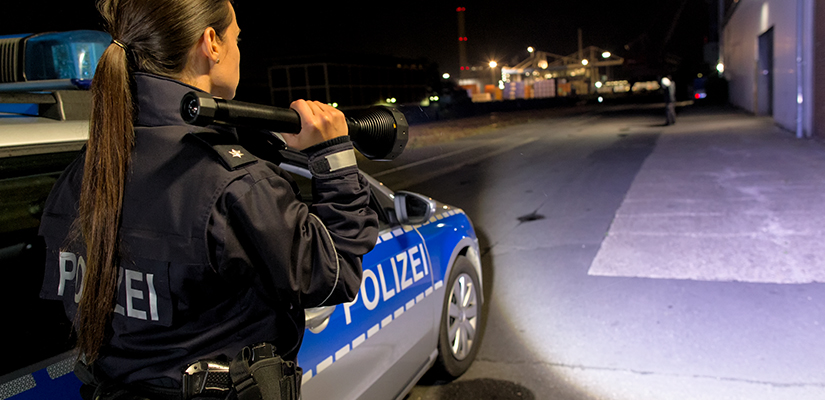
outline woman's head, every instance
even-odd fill
[[[124,44],[132,66],[135,70],[177,79],[185,78],[193,51],[209,27],[214,32],[217,40],[223,42],[227,31],[234,22],[234,12],[229,0],[100,0],[97,7],[107,24],[107,29],[114,39]]]
[[[239,67],[240,63],[240,53],[238,45],[240,30],[235,15],[233,6],[229,5],[231,24],[221,33],[212,27],[207,27],[190,55],[189,62],[180,80],[217,96],[227,99],[234,98],[236,88],[238,84],[240,75]]]

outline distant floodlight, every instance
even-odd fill
[[[588,65],[589,61],[587,59],[583,59],[581,62],[584,66]]]
[[[445,80],[450,78],[452,76],[448,73],[444,73],[442,76],[443,80],[444,78]]]
[[[595,87],[598,89],[602,88],[603,85],[602,82],[598,81],[595,83]]]
[[[716,67],[717,70],[720,74],[723,73],[725,68],[723,63],[718,63]]]
[[[497,62],[495,61],[490,61],[489,64],[490,68],[496,68],[497,66]]]
[[[602,57],[606,59],[610,57],[611,55],[611,53],[607,51],[606,51],[602,53]]]
[[[662,85],[666,87],[669,87],[671,84],[672,83],[670,79],[666,77],[663,77],[661,81]]]
[[[528,47],[527,50],[529,53],[533,53],[534,52],[534,48],[532,47]]]

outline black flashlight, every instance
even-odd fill
[[[294,110],[218,98],[204,92],[190,91],[181,100],[181,116],[187,123],[200,126],[205,126],[216,123],[271,131],[274,132],[298,134],[302,128],[299,114]],[[367,109],[348,112],[346,118],[349,136],[355,148],[370,160],[391,160],[401,154],[407,144],[409,131],[406,119],[402,113],[395,108],[385,107],[372,107]]]

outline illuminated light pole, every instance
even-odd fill
[[[495,73],[495,69],[497,66],[497,62],[495,61],[491,61],[490,60],[489,65],[491,69],[491,75],[492,83],[494,86],[497,82]]]

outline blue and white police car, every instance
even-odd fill
[[[457,377],[469,368],[480,345],[482,330],[482,279],[478,242],[469,217],[461,210],[411,192],[394,192],[368,175],[372,188],[371,207],[379,214],[380,232],[376,247],[364,257],[362,284],[354,302],[307,310],[307,330],[298,360],[304,371],[302,390],[303,399],[401,399],[428,370],[447,378]],[[80,382],[72,373],[75,357],[70,325],[59,303],[38,299],[43,270],[44,246],[37,232],[44,201],[61,171],[76,155],[87,135],[90,96],[86,90],[99,56],[112,39],[103,32],[76,31],[0,38],[0,78],[0,265],[3,275],[0,299],[4,311],[3,336],[7,359],[0,366],[0,399],[79,399]],[[306,158],[287,151],[282,167],[292,173],[303,193],[311,193]]]

